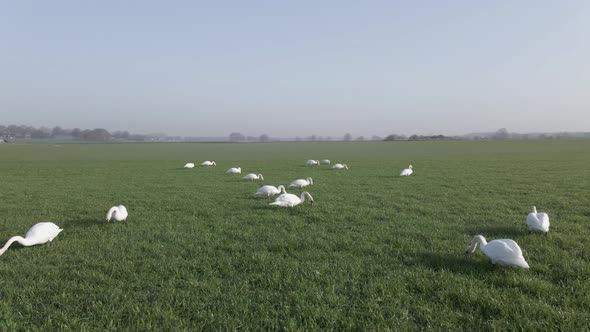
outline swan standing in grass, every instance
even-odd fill
[[[41,222],[32,226],[26,233],[24,238],[20,236],[15,236],[9,239],[2,249],[0,249],[0,255],[4,254],[4,253],[14,242],[18,242],[20,244],[24,246],[31,246],[39,244],[43,244],[47,242],[51,242],[63,229],[61,229],[53,223],[49,222]]]
[[[191,169],[195,167],[195,164],[193,163],[188,163],[184,165],[184,168],[188,168]]]
[[[297,195],[285,193],[279,196],[275,201],[275,202],[269,204],[269,205],[286,207],[293,207],[304,202],[306,195],[309,199],[311,204],[313,204],[314,200],[312,196],[306,191],[302,192],[300,197],[295,196]]]
[[[268,197],[278,194],[283,193],[287,194],[285,188],[282,184],[277,187],[270,185],[264,185],[257,190],[255,194],[258,195],[264,195]]]
[[[306,179],[298,179],[292,182],[288,187],[295,187],[300,189],[309,185],[313,185],[313,181],[311,177],[310,177]]]
[[[523,257],[521,249],[516,242],[510,239],[501,239],[493,240],[488,243],[484,237],[480,235],[473,236],[473,238],[469,247],[467,248],[466,253],[475,253],[478,243],[483,253],[491,259],[492,264],[496,264],[508,266],[516,266],[529,269],[528,264]]]
[[[544,232],[548,232],[550,224],[549,222],[549,218],[547,214],[542,212],[537,212],[536,206],[533,206],[533,211],[527,215],[527,224],[530,231]]]
[[[326,159],[325,159],[321,161],[321,164],[329,164],[332,162],[330,160]]]
[[[128,213],[126,207],[122,205],[117,205],[119,206],[114,206],[108,210],[106,217],[106,224],[110,223],[111,219],[113,219],[117,221],[124,221],[128,218]]]
[[[264,180],[263,176],[260,174],[257,175],[253,173],[251,173],[246,175],[241,179],[253,181],[256,180]]]
[[[338,163],[332,166],[333,169],[347,169],[348,171],[348,166],[346,164],[342,164]]]
[[[231,168],[226,171],[226,173],[231,174],[241,174],[241,167],[236,167],[238,168]]]
[[[306,163],[307,166],[319,165],[319,160],[308,160]]]
[[[408,176],[412,174],[413,173],[413,169],[412,165],[409,165],[409,168],[402,170],[402,173],[401,171],[400,176]]]
[[[216,166],[216,165],[215,161],[206,161],[202,163],[201,162],[201,166]]]

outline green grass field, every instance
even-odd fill
[[[561,141],[475,142],[389,142],[237,144],[126,144],[0,145],[0,246],[13,235],[23,235],[34,222],[51,221],[65,229],[51,244],[31,247],[12,246],[0,259],[0,330],[111,330],[192,330],[379,330],[552,330],[577,331],[590,329],[590,141]],[[242,173],[264,174],[264,184],[286,185],[294,179],[312,177],[315,185],[308,187],[317,204],[304,204],[291,209],[268,206],[269,199],[253,195],[262,182],[243,182],[238,175],[224,175],[225,169],[241,165]],[[531,269],[494,267],[481,251],[467,257],[464,252],[473,235],[482,234],[488,239],[513,238],[521,247]],[[533,205],[550,215],[551,229],[548,234],[530,234],[524,221]],[[130,215],[127,223],[104,224],[106,210],[117,203],[126,205]],[[335,171],[326,166],[304,167],[306,159],[325,159],[348,164],[350,170]],[[199,162],[215,159],[218,167],[181,169],[186,162]],[[412,162],[415,174],[401,179],[397,174]]]

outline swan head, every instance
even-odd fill
[[[481,241],[482,245],[485,244],[485,240],[482,235],[477,235],[475,236],[474,236],[470,244],[466,249],[465,254],[470,254],[474,253],[478,245]]]
[[[413,166],[411,165],[409,165],[409,169],[413,169]]]

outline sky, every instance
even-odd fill
[[[452,1],[306,1],[109,1],[22,0],[0,2],[0,125],[19,124],[38,126],[91,129],[126,130],[135,133],[162,133],[185,136],[226,137],[233,131],[255,136],[288,137],[313,135],[339,137],[350,132],[354,137],[391,134],[454,135],[508,128],[510,132],[590,131],[590,1]]]

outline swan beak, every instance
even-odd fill
[[[110,222],[110,220],[108,219],[106,219],[106,223],[109,224]]]
[[[312,200],[309,202],[313,205],[315,202],[316,201]]]

